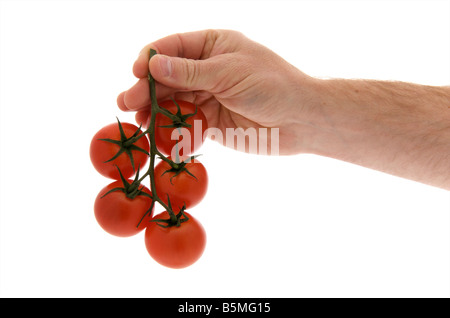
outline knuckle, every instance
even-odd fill
[[[194,61],[187,59],[184,67],[185,67],[184,73],[185,75],[185,83],[187,87],[188,88],[192,88],[196,86],[199,74],[199,64],[194,62]]]

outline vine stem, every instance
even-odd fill
[[[150,162],[148,170],[139,180],[140,183],[146,176],[150,176],[150,185],[153,198],[153,202],[158,201],[168,213],[172,222],[177,222],[177,217],[173,211],[171,207],[164,203],[158,196],[156,192],[154,177],[154,173],[155,159],[157,155],[163,160],[171,164],[171,161],[161,153],[159,151],[156,147],[155,137],[154,133],[155,129],[155,121],[157,113],[161,113],[166,114],[161,109],[157,102],[156,95],[155,85],[155,81],[150,72],[148,74],[148,79],[150,91],[151,105],[151,112],[150,123],[149,127],[146,132],[148,132],[150,141]],[[150,59],[157,54],[155,50],[150,49]]]
[[[150,208],[141,219],[138,225],[142,222],[146,215],[153,209],[155,202],[160,203],[163,208],[168,212],[170,218],[168,220],[156,219],[152,220],[162,227],[179,226],[184,222],[190,220],[184,212],[185,207],[184,205],[176,215],[172,208],[169,196],[168,199],[168,204],[161,200],[156,192],[156,188],[154,174],[155,160],[157,155],[162,160],[168,163],[173,168],[181,167],[180,166],[178,152],[176,156],[176,163],[161,153],[156,147],[155,134],[155,127],[156,115],[160,113],[170,118],[174,122],[179,121],[181,113],[175,115],[171,113],[166,109],[159,106],[157,102],[155,85],[155,81],[150,72],[148,72],[148,79],[150,95],[151,105],[150,123],[148,129],[138,136],[138,138],[142,137],[146,134],[149,134],[150,148],[150,162],[148,170],[140,177],[136,176],[138,186],[148,175],[150,179],[150,187],[152,194],[152,203]],[[150,49],[150,55],[149,60],[155,55],[157,54],[155,50]],[[188,114],[183,116],[186,117],[192,116],[194,114]],[[167,225],[158,224],[158,222],[166,223]]]

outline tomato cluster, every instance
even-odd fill
[[[203,143],[207,122],[203,112],[191,103],[179,100],[167,100],[152,108],[156,113],[149,128],[145,131],[133,124],[119,122],[105,126],[93,136],[90,146],[90,156],[92,164],[99,173],[113,181],[101,190],[95,199],[94,212],[97,223],[107,232],[118,237],[129,237],[145,231],[145,246],[151,257],[160,264],[172,268],[181,268],[189,266],[198,260],[204,251],[206,242],[206,234],[200,222],[186,211],[199,203],[205,196],[208,185],[208,174],[203,164],[193,154]],[[154,210],[158,203],[165,210],[154,216]],[[148,176],[150,180],[150,187],[143,185],[143,181]],[[150,161],[147,172],[141,172]],[[202,135],[197,137],[195,127]]]

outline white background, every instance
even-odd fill
[[[134,123],[134,114],[121,112],[116,106],[116,95],[135,84],[131,67],[141,48],[148,43],[170,34],[212,28],[236,29],[270,48],[309,75],[321,77],[365,78],[407,81],[431,85],[448,85],[450,81],[450,5],[448,1],[92,1],[17,1],[0,1],[0,140],[1,144],[0,251],[0,297],[448,297],[450,293],[450,192],[331,159],[310,155],[286,157],[259,157],[232,151],[208,140],[201,150],[202,160],[209,172],[210,186],[204,201],[190,212],[202,222],[207,232],[208,242],[204,255],[195,265],[183,270],[167,269],[154,262],[146,252],[142,233],[132,238],[116,238],[102,231],[94,219],[93,204],[98,191],[110,181],[94,171],[89,158],[89,144],[94,132],[118,118]]]

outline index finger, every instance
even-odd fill
[[[148,61],[149,63],[149,54],[150,48],[155,49],[157,53],[175,57],[181,57],[191,59],[200,59],[205,58],[204,53],[205,45],[208,39],[217,37],[217,32],[213,30],[205,30],[199,31],[185,33],[181,33],[170,35],[147,45],[143,48],[133,66],[133,72],[136,77],[141,78],[146,78],[149,70]]]

